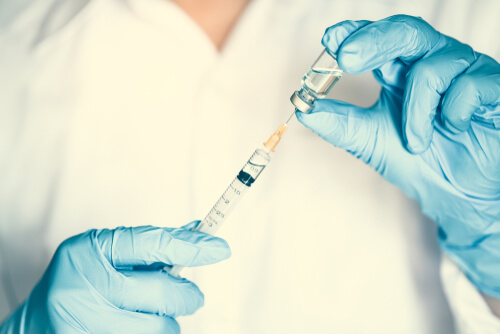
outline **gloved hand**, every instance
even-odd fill
[[[196,285],[185,279],[174,278],[162,269],[164,265],[199,266],[215,263],[230,257],[230,251],[226,242],[219,238],[190,230],[199,222],[194,222],[181,228],[161,228],[149,226],[127,228],[121,227],[111,230],[90,230],[82,234],[69,238],[60,245],[41,280],[36,286],[27,300],[0,328],[0,333],[180,333],[178,324],[174,318],[178,316],[192,314],[203,305],[204,297]]]
[[[317,100],[311,114],[297,113],[298,120],[335,146],[345,149],[378,171],[382,176],[419,202],[424,213],[439,225],[440,246],[459,266],[479,290],[493,297],[500,298],[500,65],[490,57],[474,52],[472,48],[438,32],[420,18],[399,15],[375,22],[363,21],[345,21],[328,28],[323,38],[323,45],[336,55],[340,67],[347,73],[355,74],[372,71],[383,87],[376,105],[366,109],[333,100]]]

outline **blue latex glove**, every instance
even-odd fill
[[[149,226],[126,228],[122,227],[112,230],[91,230],[71,238],[61,244],[41,280],[36,286],[26,302],[0,327],[0,333],[167,333],[180,333],[179,326],[174,317],[191,314],[203,305],[204,296],[196,285],[185,279],[174,278],[160,268],[166,265],[199,266],[215,263],[230,257],[229,247],[224,240],[199,232],[190,231],[199,222],[194,222],[181,228],[160,228]]]
[[[383,87],[376,105],[366,109],[333,100],[317,100],[311,114],[297,113],[298,120],[335,146],[345,149],[378,171],[382,176],[419,202],[424,213],[439,225],[440,246],[459,266],[479,290],[500,299],[500,65],[490,57],[474,52],[472,48],[438,32],[420,18],[399,15],[375,22],[363,21],[345,21],[328,28],[323,38],[323,45],[337,55],[339,66],[347,73],[355,74],[372,71]]]

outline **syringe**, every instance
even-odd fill
[[[315,99],[324,98],[341,77],[343,72],[338,66],[335,56],[325,49],[316,60],[304,76],[302,80],[302,86],[301,90],[294,93],[291,98],[291,102],[296,107],[294,111],[285,123],[281,124],[269,139],[264,144],[262,148],[257,148],[253,154],[226,190],[218,200],[207,215],[194,230],[214,235],[232,210],[259,176],[270,161],[272,153],[278,144],[287,128],[287,125],[297,110],[304,112],[310,112],[313,108]],[[179,266],[174,266],[166,269],[171,275],[178,277],[183,267]]]
[[[285,123],[281,124],[269,139],[264,143],[262,147],[256,149],[250,158],[245,164],[238,174],[212,208],[207,215],[194,230],[214,235],[223,223],[227,217],[251,186],[260,175],[264,169],[271,160],[271,154],[275,149],[284,133],[287,129],[287,124],[293,115]],[[170,275],[178,277],[183,266],[172,266],[168,271]]]

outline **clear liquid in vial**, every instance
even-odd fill
[[[338,82],[341,77],[343,72],[340,70],[324,70],[320,69],[310,68],[304,76],[302,80],[302,85],[304,89],[308,94],[320,99],[325,98],[333,86]]]

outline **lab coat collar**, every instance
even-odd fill
[[[135,14],[158,29],[170,32],[177,30],[178,42],[183,43],[188,43],[192,45],[196,45],[196,49],[199,50],[200,57],[208,57],[212,58],[217,56],[217,50],[201,28],[180,8],[174,2],[165,0],[125,0]]]
[[[233,28],[222,50],[219,52],[215,46],[203,30],[180,8],[174,2],[165,0],[125,0],[133,11],[139,16],[159,29],[170,31],[174,30],[179,31],[178,38],[195,45],[201,57],[214,58],[214,65],[233,57],[238,57],[252,49],[255,45],[265,34],[266,22],[271,19],[272,12],[268,7],[272,5],[273,1],[253,0],[249,3]]]

